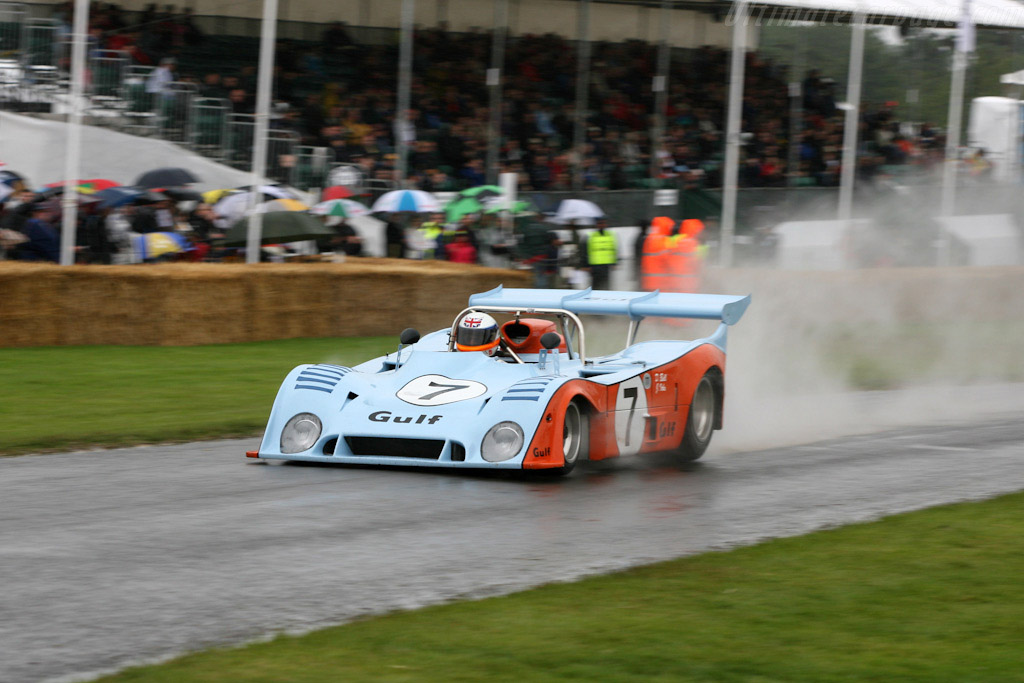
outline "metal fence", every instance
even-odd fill
[[[226,160],[229,165],[241,169],[249,169],[252,165],[253,142],[256,116],[252,114],[233,113],[228,116],[227,132]],[[267,145],[266,177],[278,182],[288,182],[291,175],[291,162],[301,137],[292,131],[270,128],[268,132]]]
[[[22,46],[24,26],[28,15],[25,5],[20,3],[0,3],[0,58],[6,59],[16,57]]]
[[[220,98],[208,98],[198,97],[193,99],[189,130],[188,146],[197,153],[221,162],[226,161],[226,146],[228,138],[228,123],[231,112],[228,102]]]

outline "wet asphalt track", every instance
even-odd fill
[[[281,630],[304,630],[373,612],[414,607],[465,596],[485,596],[618,568],[935,505],[1024,489],[1024,423],[1015,414],[961,426],[922,427],[754,452],[711,452],[703,462],[681,467],[660,456],[585,465],[565,481],[428,472],[247,463],[242,453],[258,443],[254,439],[0,459],[0,681],[11,682],[68,679],[220,643],[243,641]]]

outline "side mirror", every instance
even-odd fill
[[[420,339],[420,334],[415,328],[407,328],[400,333],[400,343],[403,345],[408,345],[417,343]]]
[[[553,350],[558,348],[562,342],[562,338],[558,333],[552,332],[548,332],[541,336],[540,342],[543,347],[548,350]]]

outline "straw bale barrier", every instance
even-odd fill
[[[361,259],[340,263],[262,264],[172,264],[133,266],[71,266],[0,262],[0,347],[115,344],[124,345],[192,345],[306,337],[396,335],[405,327],[415,327],[424,332],[447,326],[457,312],[466,306],[469,295],[501,284],[512,287],[528,287],[532,277],[527,272],[485,268],[446,263],[382,259]]]

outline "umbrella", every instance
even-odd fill
[[[179,234],[171,232],[155,232],[138,235],[133,237],[133,248],[141,260],[151,259],[168,254],[181,252],[190,248],[187,240]]]
[[[300,201],[293,199],[276,199],[271,201],[263,203],[257,206],[256,211],[261,213],[307,211],[310,207]]]
[[[563,224],[573,221],[583,224],[593,224],[595,219],[604,217],[604,213],[602,209],[592,202],[587,200],[573,199],[568,199],[561,202],[557,211],[553,218],[553,222]]]
[[[370,212],[434,212],[441,211],[441,207],[438,201],[429,193],[418,190],[396,190],[385,193],[377,199]]]
[[[115,181],[107,179],[91,179],[89,180],[79,181],[76,189],[79,193],[88,194],[94,194],[107,189],[121,186]]]
[[[351,200],[338,198],[320,202],[310,210],[310,214],[324,216],[335,216],[347,218],[355,217],[369,214],[369,209],[358,202]]]
[[[524,200],[519,200],[513,203],[511,208],[507,207],[505,200],[501,197],[496,197],[484,201],[485,208],[484,212],[488,214],[498,213],[502,211],[509,210],[515,215],[521,215],[530,213],[534,213],[538,210],[530,201]]]
[[[301,241],[335,234],[333,230],[325,226],[316,217],[304,212],[279,211],[263,215],[261,244]],[[218,243],[224,246],[246,246],[249,220],[247,216],[230,228],[223,239]]]
[[[278,198],[293,199],[300,199],[299,195],[293,190],[285,186],[274,184],[257,186],[257,190],[263,194],[266,199],[274,199]],[[252,189],[252,185],[235,188],[238,191],[249,193]]]
[[[177,168],[169,167],[151,170],[139,176],[134,185],[148,189],[154,188],[177,187],[199,182],[201,180],[187,170],[182,168]]]
[[[353,194],[349,188],[339,185],[326,188],[322,195],[322,200],[343,199],[351,198]]]
[[[213,205],[217,203],[226,196],[239,193],[240,191],[233,188],[224,188],[222,189],[218,189],[206,191],[201,194],[202,201],[208,204]]]
[[[249,210],[253,196],[253,192],[241,192],[230,194],[222,199],[213,207],[216,214],[232,222],[242,218]],[[256,195],[257,202],[256,210],[263,213],[277,211],[307,211],[308,206],[294,199],[275,199],[265,203],[263,195]]]
[[[168,188],[154,188],[154,191],[162,193],[176,202],[196,201],[198,202],[203,200],[203,195],[196,191],[186,188],[174,187]]]
[[[457,222],[464,216],[475,213],[481,213],[484,208],[480,201],[473,197],[457,197],[445,207],[445,213],[449,222]]]
[[[0,202],[5,197],[14,192],[19,191],[25,188],[26,184],[23,177],[15,172],[6,170],[0,172]]]
[[[459,193],[459,197],[473,197],[479,200],[483,200],[487,198],[499,196],[505,194],[504,190],[500,186],[492,185],[481,185],[464,190]]]
[[[137,188],[121,186],[108,188],[95,193],[91,198],[99,200],[99,208],[113,208],[125,205],[133,202],[144,195],[147,191]]]

